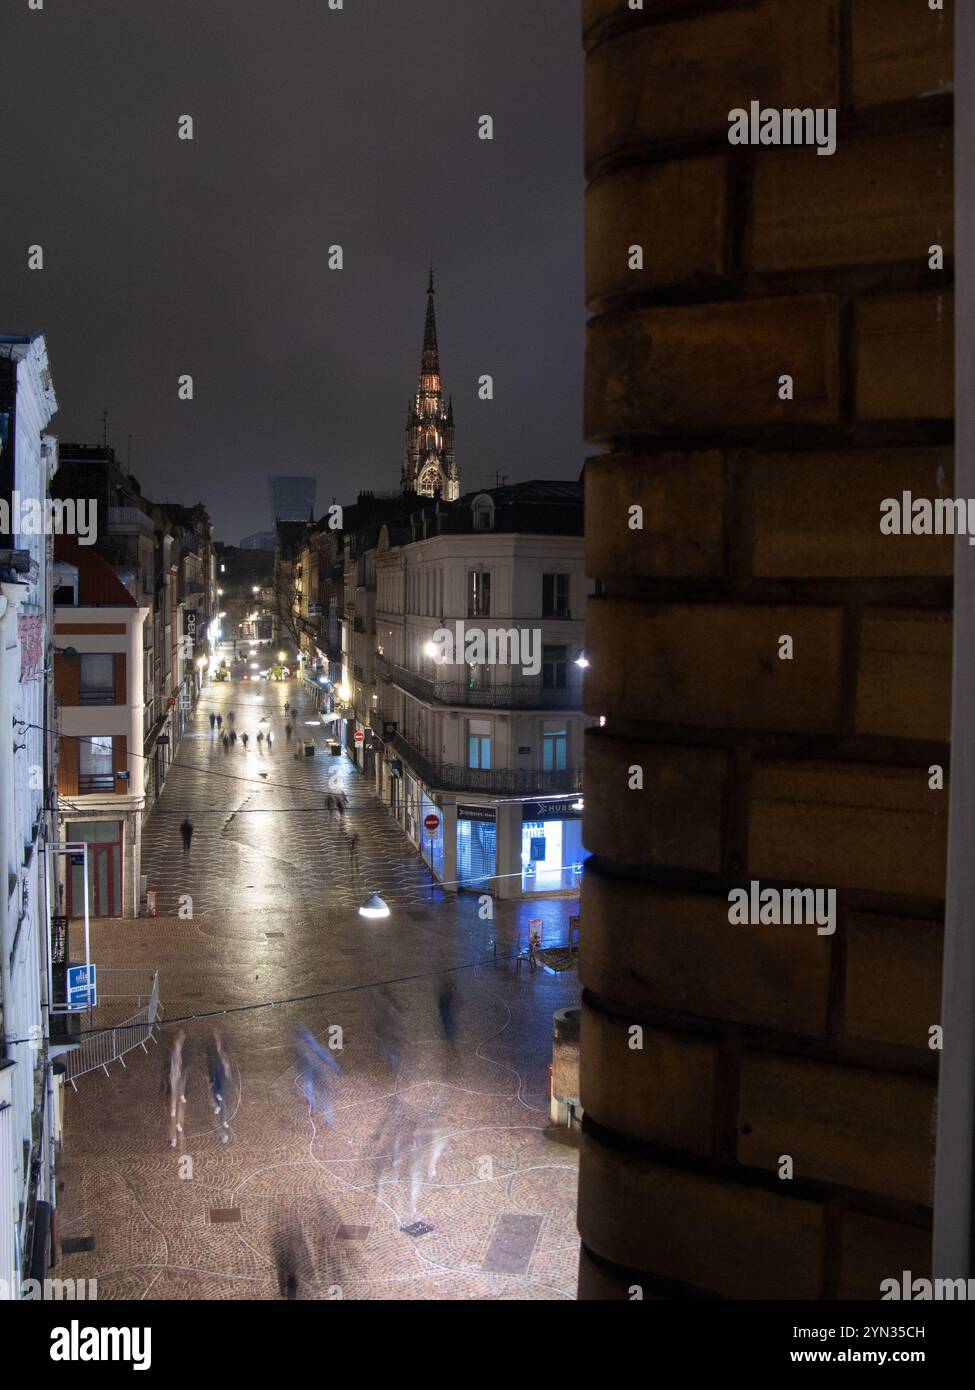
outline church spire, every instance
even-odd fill
[[[441,377],[435,313],[433,268],[431,263],[427,291],[427,302],[418,390],[410,406],[406,431],[406,443],[401,478],[402,489],[451,500],[459,496],[459,481],[454,455],[454,425],[452,411],[445,404]]]

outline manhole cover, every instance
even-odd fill
[[[211,1224],[230,1223],[240,1223],[241,1217],[241,1208],[230,1208],[226,1209],[210,1209],[210,1218]]]
[[[62,1254],[80,1253],[94,1251],[95,1247],[95,1236],[85,1236],[83,1237],[64,1237],[60,1242]]]
[[[365,1225],[343,1225],[338,1228],[336,1235],[336,1239],[341,1240],[356,1241],[365,1240],[371,1230],[371,1226]]]
[[[417,1238],[427,1233],[431,1232],[434,1228],[421,1221],[415,1221],[409,1225],[401,1227],[400,1230],[414,1238]]]

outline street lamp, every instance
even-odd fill
[[[584,669],[588,668],[590,664],[589,661],[584,652],[580,652],[579,656],[575,659],[575,663],[579,668]]]
[[[389,907],[377,893],[373,891],[359,909],[359,915],[368,919],[380,919],[390,917]]]

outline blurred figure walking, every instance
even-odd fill
[[[164,1059],[163,1087],[166,1099],[169,1122],[169,1142],[171,1148],[175,1148],[183,1133],[183,1123],[188,1085],[188,1061],[185,1030],[179,1029],[173,1039],[168,1053]]]
[[[222,731],[223,718],[221,714],[217,714],[216,718],[217,728]]]
[[[286,723],[285,729],[286,739],[289,743],[292,736],[293,731],[292,727],[290,723]]]
[[[441,982],[438,997],[438,1010],[444,1035],[448,1042],[453,1046],[456,1036],[455,1003],[456,996],[453,982],[446,976]]]
[[[245,732],[241,734],[241,741],[243,746],[246,752],[249,740],[249,735]]]
[[[311,1278],[313,1271],[311,1258],[304,1236],[293,1218],[275,1233],[272,1244],[272,1253],[276,1270],[280,1297],[292,1300],[297,1299],[302,1280]]]
[[[193,833],[193,823],[186,817],[180,826],[180,833],[182,841],[184,854],[188,854],[190,850]]]
[[[214,730],[216,723],[216,717],[214,713],[210,713],[209,718],[209,723],[212,732]]]
[[[208,1065],[210,1096],[222,1143],[229,1142],[229,1114],[228,1091],[231,1081],[231,1063],[221,1034],[218,1029],[214,1029],[208,1056]]]
[[[310,1112],[314,1114],[317,1109],[327,1124],[331,1126],[333,1115],[330,1090],[331,1080],[329,1073],[341,1075],[341,1068],[329,1049],[323,1047],[305,1027],[299,1026],[296,1031],[296,1051],[302,1086]]]

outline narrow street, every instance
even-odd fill
[[[477,897],[432,891],[429,872],[345,757],[331,757],[297,682],[208,684],[189,722],[161,800],[146,824],[142,859],[160,916],[93,923],[92,946],[103,997],[112,993],[113,969],[159,970],[163,1018],[159,1045],[80,1078],[76,1095],[68,1087],[58,1233],[62,1241],[95,1244],[62,1256],[58,1275],[98,1280],[98,1299],[268,1299],[280,1297],[274,1255],[285,1235],[301,1246],[299,1299],[574,1299],[577,1153],[564,1131],[549,1127],[547,1094],[553,1012],[578,1001],[578,977],[517,968],[512,955],[527,944],[529,916],[543,917],[547,939],[566,940],[570,900],[501,905],[496,921],[479,920]],[[326,1047],[335,1026],[343,1030],[331,1125],[305,1102],[293,1041],[302,1026]],[[171,1150],[160,1075],[176,1019],[187,1029],[190,1072],[183,1140]],[[223,1138],[208,1097],[206,1055],[214,1024],[221,1028],[232,1061],[228,1141]],[[251,745],[225,751],[208,715],[232,711]],[[344,815],[325,809],[330,774],[337,770],[349,803]],[[372,891],[391,907],[388,920],[363,920],[357,909]],[[454,987],[452,1040],[438,1004],[447,978]],[[301,706],[290,743],[285,739],[284,701]],[[195,825],[190,852],[184,855],[178,827],[187,815]],[[315,757],[294,757],[302,734],[316,738]],[[269,719],[274,747],[255,744],[261,717]],[[401,1021],[391,1058],[389,1018]]]

